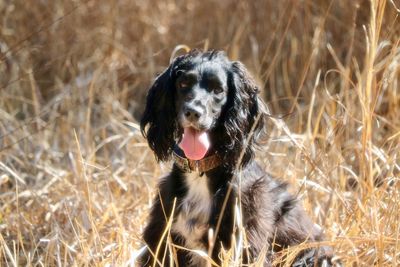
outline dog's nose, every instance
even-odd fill
[[[194,108],[188,107],[184,109],[184,114],[186,118],[186,119],[192,122],[194,122],[198,121],[201,115],[201,112]]]

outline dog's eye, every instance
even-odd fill
[[[213,88],[214,93],[218,94],[223,92],[223,88],[219,86]]]
[[[178,87],[181,88],[187,88],[189,86],[188,82],[182,81],[181,80],[178,84]]]

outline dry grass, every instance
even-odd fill
[[[158,165],[138,131],[137,122],[143,108],[145,92],[156,74],[166,67],[174,47],[182,43],[192,47],[224,49],[231,58],[243,61],[263,87],[263,97],[277,116],[283,116],[288,129],[276,120],[269,129],[271,136],[258,158],[268,171],[290,182],[314,220],[326,229],[327,243],[333,246],[346,266],[399,266],[400,262],[400,47],[399,1],[305,0],[205,1],[107,0],[65,1],[0,1],[0,266],[130,265],[140,244],[140,234],[145,223],[157,177],[168,170],[170,164]],[[225,265],[240,265],[231,250],[226,252]]]

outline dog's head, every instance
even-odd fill
[[[143,134],[147,139],[150,147],[155,153],[158,160],[168,160],[173,150],[174,144],[179,144],[187,157],[196,160],[200,159],[211,153],[218,153],[227,166],[235,166],[243,150],[242,166],[248,162],[253,156],[256,137],[263,127],[263,118],[259,118],[263,110],[262,104],[258,99],[258,88],[246,69],[240,62],[231,61],[221,52],[201,52],[194,50],[187,54],[177,57],[165,71],[157,77],[148,93],[145,111],[141,121],[141,129]]]

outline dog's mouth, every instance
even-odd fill
[[[203,130],[198,130],[192,127],[185,127],[181,142],[180,141],[179,146],[183,151],[186,157],[192,160],[199,160],[203,159],[210,147],[210,144],[208,132]]]

